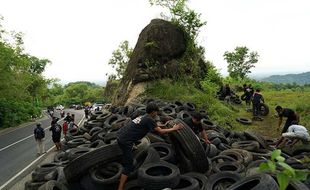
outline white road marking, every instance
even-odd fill
[[[37,158],[27,166],[14,176],[7,181],[7,182],[0,187],[0,190],[4,189],[6,186],[14,180],[20,175],[24,172],[29,168],[42,157],[46,154],[43,154]],[[47,154],[54,149],[54,146],[53,146],[47,151],[46,155]],[[83,114],[83,116],[79,123],[78,124],[79,127],[82,121],[83,121],[85,116]],[[47,127],[45,130],[48,129]],[[16,141],[15,145],[17,143]],[[32,134],[31,136],[33,136]]]

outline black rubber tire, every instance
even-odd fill
[[[200,173],[194,172],[190,172],[183,175],[188,176],[189,176],[197,180],[199,184],[199,190],[206,190],[206,186],[208,179],[206,176]]]
[[[104,128],[109,129],[113,126],[112,125],[113,122],[118,120],[122,118],[122,116],[118,114],[113,114],[111,115],[107,118],[106,119],[104,123]]]
[[[210,190],[226,189],[236,182],[241,180],[242,178],[239,173],[225,172],[221,172],[214,174],[210,176],[206,185],[207,188],[205,189]]]
[[[228,145],[223,143],[220,143],[217,148],[221,151],[228,150],[226,149],[231,149],[231,146]]]
[[[27,181],[26,183],[25,181],[25,186],[24,190],[39,190],[37,189],[45,183],[46,182],[37,182]]]
[[[170,127],[171,127],[176,123],[180,123],[184,126],[183,128],[173,132],[169,133],[169,136],[175,148],[176,146],[180,147],[186,157],[192,162],[193,170],[193,171],[198,172],[204,173],[204,172],[208,171],[209,167],[207,160],[207,156],[202,145],[201,144],[199,139],[194,133],[190,127],[188,127],[186,123],[179,119],[176,119],[169,123]]]
[[[37,172],[35,171],[31,173],[33,183],[34,182],[45,182],[51,180],[53,180],[57,178],[57,171],[55,168],[54,170],[43,172]]]
[[[121,118],[113,122],[112,121],[111,128],[109,131],[109,132],[113,132],[117,131],[124,126],[128,124],[132,121],[131,118],[129,118],[123,117],[125,118]]]
[[[148,149],[139,151],[139,152],[135,154],[134,159],[136,160],[135,169],[136,170],[142,166],[149,163],[155,163],[160,161],[160,157],[158,153],[153,147],[149,147]]]
[[[60,152],[56,154],[54,158],[54,162],[59,163],[65,161],[69,160],[68,159],[66,155],[65,156],[65,152]]]
[[[71,140],[67,142],[68,147],[70,148],[74,148],[82,144],[85,144],[87,140],[84,138],[78,138]]]
[[[120,160],[122,155],[122,152],[118,145],[119,144],[110,144],[112,145],[103,146],[87,153],[75,159],[67,165],[64,169],[64,171],[67,181],[70,182],[78,181],[81,176],[87,172],[87,170],[93,166],[97,165],[99,163],[107,163],[113,161]]]
[[[276,182],[270,175],[266,174],[256,174],[258,175],[254,175],[246,177],[239,181],[238,181],[227,189],[228,190],[238,190],[243,189],[260,190],[265,190],[269,189],[271,190],[275,190],[279,189],[279,188]]]
[[[172,147],[172,145],[165,143],[152,143],[150,146],[154,148],[158,153],[160,157],[160,160],[169,162],[170,163],[174,163],[175,165],[175,153]]]
[[[177,115],[177,119],[178,118],[182,120],[186,119],[187,118],[191,117],[191,116],[190,112],[183,110],[184,111],[180,111]]]
[[[210,144],[209,147],[209,151],[206,153],[209,158],[212,158],[218,155],[219,153],[219,152],[216,146],[212,144]]]
[[[176,109],[168,106],[165,107],[161,108],[162,109],[162,113],[165,115],[175,117],[176,113],[175,110]]]
[[[126,105],[128,106],[125,106],[122,114],[128,117],[134,112],[134,110],[133,106],[130,105]]]
[[[172,188],[176,187],[179,183],[180,179],[180,170],[174,165],[166,162],[160,161],[162,162],[153,163],[149,163],[139,168],[138,173],[138,180],[141,186],[149,190],[157,190],[165,188]]]
[[[241,149],[247,150],[250,151],[254,151],[259,149],[259,143],[256,141],[238,141],[240,142],[236,142],[231,145],[232,148]]]
[[[117,132],[111,132],[107,133],[104,137],[104,143],[107,144],[111,144],[112,142],[116,142],[117,136]]]
[[[243,164],[246,166],[253,161],[253,156],[250,151],[239,149],[229,149],[237,152],[239,152],[242,156],[243,160]]]
[[[245,162],[244,161],[243,157],[240,152],[238,152],[233,149],[227,149],[229,150],[225,150],[219,153],[221,154],[218,155],[223,155],[231,157],[236,160],[234,161],[240,163],[241,163]]]
[[[199,184],[199,183],[194,177],[186,175],[181,175],[179,183],[175,188],[172,188],[172,190],[198,190],[200,189]]]
[[[158,135],[153,133],[148,133],[147,136],[147,138],[149,138],[151,143],[161,142],[165,142],[165,139]]]
[[[288,186],[287,189],[288,190],[309,190],[309,187],[308,187],[303,183],[299,181],[291,181]]]
[[[89,148],[83,147],[85,148],[73,148],[68,151],[68,159],[70,162],[78,157],[87,153],[91,151],[93,149]]]
[[[51,180],[47,182],[38,188],[38,190],[68,190],[68,188],[63,184],[54,180]]]
[[[266,104],[262,103],[259,105],[259,111],[260,115],[265,116],[267,116],[269,113],[269,108]]]
[[[215,165],[219,163],[226,162],[235,162],[236,160],[232,157],[224,155],[219,155],[217,156],[216,156],[211,159],[212,165]]]
[[[195,104],[188,102],[184,104],[183,105],[187,111],[195,111],[196,107]]]
[[[109,112],[105,111],[107,112],[104,112],[96,117],[96,120],[101,122],[105,122],[105,120],[113,113]],[[103,126],[102,124],[101,126]]]
[[[89,120],[91,121],[87,121],[85,124],[89,130],[90,129],[96,127],[101,127],[102,129],[103,125],[103,122],[95,120]]]
[[[115,184],[115,186],[118,182],[122,172],[122,166],[121,164],[116,162],[111,162],[113,163],[108,163],[101,165],[96,166],[91,168],[89,171],[90,176],[92,181],[96,184],[107,185]]]
[[[215,138],[211,140],[211,143],[216,146],[217,146],[221,143],[222,143],[220,139],[221,138]]]
[[[260,145],[261,148],[267,149],[268,147],[268,146],[266,142],[263,137],[259,134],[255,132],[247,130],[244,133],[244,134],[248,140],[253,140],[257,141]]]
[[[96,127],[92,128],[89,132],[89,133],[92,137],[96,132],[103,130],[101,127]]]
[[[214,173],[222,172],[226,171],[230,172],[241,173],[243,172],[245,168],[244,165],[241,164],[237,162],[223,162],[213,165],[212,170],[213,168]]]
[[[102,146],[107,145],[101,140],[99,139],[93,142],[89,145],[89,148],[98,148]]]
[[[240,117],[236,118],[236,120],[237,121],[243,124],[248,125],[252,124],[252,120],[248,118],[243,117]]]

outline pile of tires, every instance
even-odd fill
[[[122,153],[116,141],[116,134],[118,130],[138,116],[145,114],[146,104],[152,101],[159,105],[161,111],[157,120],[164,123],[168,120],[172,120],[167,127],[171,127],[176,123],[181,123],[186,127],[166,135],[159,135],[155,133],[150,133],[136,144],[134,151],[134,160],[135,170],[129,176],[125,189],[130,190],[138,189],[155,190],[165,189],[180,190],[251,189],[278,189],[278,185],[273,176],[258,172],[259,164],[270,158],[271,154],[270,147],[264,137],[251,131],[239,132],[234,132],[213,123],[204,110],[197,110],[193,103],[185,103],[178,101],[170,102],[148,99],[142,103],[118,107],[113,107],[109,110],[93,112],[88,120],[76,130],[70,131],[63,142],[63,149],[54,157],[54,162],[38,166],[32,173],[32,179],[24,184],[26,190],[46,189],[75,190],[102,190],[116,190],[122,170],[121,161]],[[193,133],[191,129],[182,121],[186,118],[190,117],[194,110],[203,114],[203,127],[207,132],[211,144],[207,144]],[[297,168],[306,167],[296,161],[301,157],[296,156],[287,158],[287,163]],[[302,183],[295,183],[290,185],[296,189],[306,190],[309,188]]]

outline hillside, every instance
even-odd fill
[[[262,79],[262,81],[264,81],[276,83],[295,83],[300,85],[309,84],[310,84],[310,72],[306,72],[304,73],[296,74],[278,75],[273,75],[269,77]]]

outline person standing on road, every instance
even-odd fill
[[[37,154],[38,156],[44,153],[45,153],[44,146],[44,142],[45,132],[43,128],[41,127],[41,123],[37,123],[36,126],[36,128],[34,130],[34,135],[37,145]]]
[[[199,134],[201,134],[201,135],[204,140],[206,144],[210,144],[210,140],[209,142],[208,137],[206,131],[203,129],[201,121],[202,117],[201,113],[195,112],[193,114],[192,112],[192,117],[187,117],[189,118],[184,119],[184,121],[192,130],[199,138]]]
[[[158,106],[154,103],[149,103],[146,108],[146,115],[135,118],[134,120],[123,127],[118,131],[117,136],[117,141],[119,146],[123,153],[123,169],[119,183],[118,190],[123,190],[127,179],[129,174],[134,170],[133,160],[133,156],[132,151],[134,142],[139,140],[146,136],[148,132],[154,130],[159,133],[162,134],[168,133],[182,128],[182,125],[178,124],[174,125],[172,128],[166,129],[160,128],[164,126],[169,122],[162,124],[156,123],[155,119],[159,110]]]
[[[61,125],[57,123],[59,119],[60,118],[53,117],[53,119],[51,123],[51,128],[48,130],[52,131],[52,139],[55,144],[57,150],[60,150],[61,148],[60,137],[61,139]]]
[[[89,111],[89,107],[87,106],[85,106],[84,111],[86,120],[87,118],[88,120]]]
[[[64,121],[68,123],[69,124],[72,120],[72,116],[71,118],[69,111],[64,119]]]
[[[279,131],[283,120],[283,117],[286,117],[287,119],[285,124],[283,128],[281,133],[283,133],[287,132],[288,127],[292,125],[294,122],[294,124],[298,124],[299,122],[299,117],[296,112],[291,109],[287,108],[282,108],[282,107],[278,105],[275,109],[277,111],[279,118],[278,126],[277,130]]]

